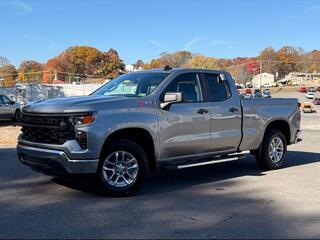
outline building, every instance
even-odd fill
[[[126,64],[125,67],[125,71],[128,72],[140,71],[144,69],[141,67],[139,67],[135,64]]]
[[[260,88],[260,81],[262,86],[261,87],[270,87],[275,86],[275,76],[273,74],[267,73],[260,73],[262,74],[258,74],[253,77],[252,82],[254,88]]]
[[[300,85],[307,84],[308,86],[308,83],[312,85],[312,84],[319,83],[320,81],[320,73],[309,73],[295,72],[291,72],[285,76],[284,81],[289,82],[293,85]]]

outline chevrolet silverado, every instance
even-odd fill
[[[61,176],[77,174],[89,174],[94,176],[95,182],[103,191],[111,195],[123,196],[132,194],[138,190],[148,172],[164,168],[183,168],[243,158],[244,154],[250,153],[254,155],[258,164],[263,168],[269,170],[281,168],[285,160],[288,145],[300,141],[300,112],[298,99],[253,99],[241,100],[237,92],[234,81],[229,73],[223,71],[195,69],[174,69],[167,67],[165,68],[128,73],[120,76],[99,88],[88,96],[42,100],[23,107],[21,123],[22,127],[18,141],[17,150],[20,161],[34,170],[51,175]]]

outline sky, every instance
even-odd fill
[[[102,51],[106,51],[111,48],[115,48],[125,63],[134,63],[138,58],[146,62],[158,57],[161,52],[171,52],[179,50],[186,50],[208,56],[223,58],[231,58],[241,56],[257,56],[262,49],[269,46],[278,49],[286,45],[301,47],[306,51],[320,48],[320,0],[227,0],[223,1],[213,0],[154,0],[144,1],[134,0],[130,1],[126,0],[111,1],[93,0],[0,0],[0,56],[4,56],[12,63],[17,66],[24,60],[35,60],[43,63],[57,55],[68,47],[76,45],[86,45],[95,47]]]

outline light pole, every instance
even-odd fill
[[[260,70],[260,85],[259,83],[260,94],[262,91],[262,63],[264,62],[260,61],[260,68],[259,66]]]

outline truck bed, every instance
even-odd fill
[[[239,148],[242,150],[253,150],[258,148],[262,140],[265,129],[268,125],[271,120],[274,121],[276,116],[277,116],[276,120],[285,120],[289,124],[291,133],[295,132],[299,129],[300,117],[300,109],[296,106],[298,106],[298,99],[294,98],[274,98],[270,99],[242,99],[243,119],[243,138]],[[290,142],[294,140],[293,137]]]

